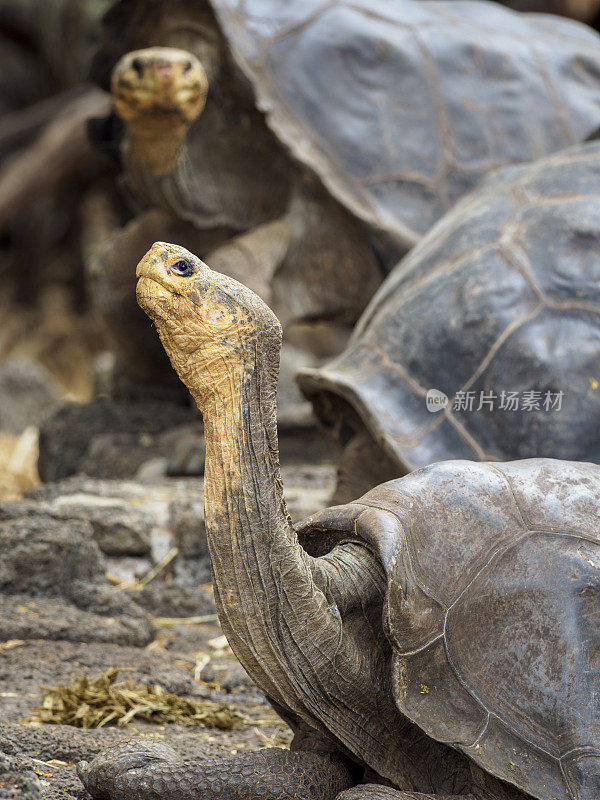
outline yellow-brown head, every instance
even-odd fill
[[[228,277],[212,270],[198,258],[183,248],[172,244],[156,242],[140,262],[136,273],[138,280],[136,293],[139,304],[156,325],[163,345],[175,369],[202,408],[210,397],[219,396],[221,400],[239,399],[242,382],[258,370],[267,376],[277,371],[281,332],[279,321],[265,303],[247,287]]]
[[[205,106],[209,83],[205,70],[197,58],[187,51],[174,48],[155,47],[131,52],[122,57],[113,70],[111,81],[111,87],[115,109],[126,125],[128,135],[125,156],[132,164],[141,164],[156,177],[164,177],[174,169],[177,163],[181,146],[189,127],[200,115]]]
[[[126,123],[147,122],[160,117],[167,117],[190,125],[200,115],[204,107],[208,91],[208,79],[205,71],[198,59],[188,51],[166,47],[154,47],[126,53],[112,70],[111,87],[116,111]]]

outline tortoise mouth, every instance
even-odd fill
[[[153,283],[166,290],[170,293],[175,293],[172,288],[154,277],[148,274],[142,274],[137,276],[138,277],[137,286],[143,286],[144,282],[148,282]]]
[[[145,272],[142,272],[137,274],[136,295],[137,298],[143,297],[147,299],[154,297],[160,296],[164,299],[166,294],[172,296],[177,296],[182,294],[166,282],[161,281],[158,277]],[[160,287],[158,293],[156,287]],[[151,287],[153,283],[154,288]]]
[[[209,81],[203,66],[191,53],[175,48],[150,48],[133,51],[123,57],[113,70],[111,81],[111,89],[117,111],[133,122],[140,116],[143,120],[179,117],[188,124],[194,121],[203,111],[209,88]]]
[[[146,87],[132,87],[127,81],[117,85],[113,91],[114,100],[122,106],[128,108],[131,113],[143,114],[186,115],[187,107],[200,105],[205,99],[205,93],[196,85],[180,87],[172,91],[166,91],[162,89],[153,90]]]
[[[165,321],[176,313],[176,304],[175,299],[177,294],[172,288],[165,285],[151,276],[144,275],[139,277],[136,286],[136,298],[138,306],[144,311],[157,326],[164,324]]]

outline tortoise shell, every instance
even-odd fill
[[[296,159],[316,172],[331,194],[356,216],[386,234],[404,250],[413,245],[452,204],[494,167],[533,160],[583,140],[600,125],[600,37],[586,26],[557,16],[522,15],[492,2],[387,0],[299,0],[284,3],[272,0],[118,0],[106,16],[102,50],[96,62],[96,74],[106,84],[111,67],[125,51],[158,44],[195,49],[194,40],[202,41],[214,12],[233,59],[254,90],[258,107],[265,113],[268,125]]]
[[[381,560],[387,579],[383,626],[394,653],[391,669],[394,698],[398,709],[431,737],[456,747],[491,774],[542,800],[591,800],[600,796],[600,707],[596,701],[600,675],[600,630],[598,607],[600,588],[600,468],[591,464],[535,459],[508,463],[443,462],[377,487],[353,503],[319,512],[300,526],[299,535],[305,539],[319,530],[361,537]]]
[[[542,456],[600,462],[600,142],[589,142],[526,166],[507,167],[488,179],[444,217],[390,274],[359,320],[345,352],[322,368],[299,375],[302,391],[313,400],[317,413],[329,425],[347,403],[398,466],[398,475],[443,459],[504,460]]]

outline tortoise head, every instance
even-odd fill
[[[131,124],[163,119],[188,126],[202,113],[208,91],[208,79],[205,69],[197,58],[187,51],[169,47],[154,47],[126,53],[119,61],[112,71],[111,86],[116,111],[126,123]]]
[[[202,410],[210,398],[219,393],[223,399],[235,399],[241,390],[242,383],[257,370],[266,376],[271,371],[276,377],[281,336],[281,326],[273,313],[263,301],[248,288],[234,280],[213,270],[184,248],[171,244],[156,242],[138,264],[136,275],[138,279],[136,294],[139,304],[156,325],[163,345],[178,375],[192,393]]]

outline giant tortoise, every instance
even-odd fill
[[[509,167],[490,177],[440,221],[387,278],[358,323],[344,353],[320,369],[304,371],[298,378],[318,415],[347,447],[341,463],[336,501],[353,498],[379,482],[444,459],[505,460],[541,456],[600,462],[600,141],[574,147],[529,165]]]
[[[448,795],[494,800],[596,800],[600,791],[600,744],[598,595],[600,590],[600,466],[545,459],[485,464],[460,460],[434,465],[376,488],[355,502],[319,512],[295,532],[287,514],[278,462],[275,397],[281,328],[272,311],[246,287],[216,272],[181,247],[157,242],[138,266],[137,300],[155,323],[169,357],[203,412],[207,447],[205,490],[206,523],[220,623],[237,657],[296,734],[290,751],[272,749],[215,760],[182,760],[164,744],[129,740],[78,766],[80,775],[93,797],[135,800],[374,800],[448,800]]]
[[[128,274],[131,254],[139,258],[155,238],[170,237],[208,258],[214,266],[248,284],[273,306],[289,332],[293,322],[322,320],[353,324],[383,276],[451,205],[491,170],[508,163],[529,161],[580,141],[600,125],[600,37],[589,28],[569,20],[541,15],[521,15],[491,2],[426,2],[375,0],[295,0],[286,3],[269,0],[117,0],[106,15],[93,75],[113,94],[116,110],[126,129],[121,151],[127,186],[139,201],[169,213],[162,226],[129,226],[95,273],[114,292],[116,271]],[[188,235],[173,230],[172,216],[190,223]],[[110,309],[103,310],[115,332],[129,311],[110,318]],[[150,364],[148,353],[130,367]]]

